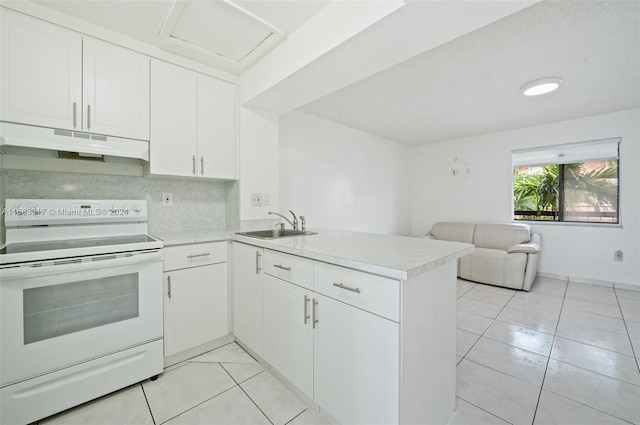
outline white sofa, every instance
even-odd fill
[[[458,260],[458,276],[463,279],[521,290],[529,291],[537,273],[538,254],[540,250],[540,234],[531,233],[529,226],[525,224],[480,224],[453,222],[439,222],[434,225],[427,236],[433,239],[470,243],[475,245],[475,252]]]

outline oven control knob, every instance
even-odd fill
[[[141,212],[142,209],[140,205],[138,204],[133,204],[132,208],[134,212],[138,213]]]

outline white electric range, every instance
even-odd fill
[[[163,369],[163,319],[162,242],[148,235],[147,205],[145,200],[85,200],[7,199],[4,211],[7,244],[0,251],[0,423],[29,423],[161,373]]]

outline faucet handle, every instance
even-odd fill
[[[288,211],[293,215],[293,226],[294,230],[298,230],[298,222],[297,218],[294,212],[291,210]]]

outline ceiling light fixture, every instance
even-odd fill
[[[563,79],[556,77],[547,77],[541,79],[535,80],[528,83],[521,87],[521,90],[525,96],[535,96],[548,93],[553,91],[557,89],[561,83]]]

